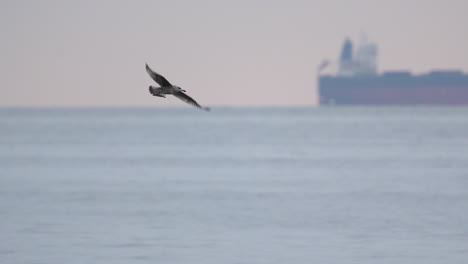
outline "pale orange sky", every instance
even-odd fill
[[[201,104],[209,106],[261,106],[266,105],[293,106],[314,105],[316,101],[316,67],[324,58],[337,59],[345,36],[359,41],[360,32],[366,32],[370,40],[379,44],[379,70],[410,70],[416,73],[437,69],[458,69],[468,72],[468,0],[426,0],[286,1],[218,1],[214,0],[186,1],[51,1],[0,1],[0,53],[1,91],[0,106],[186,106],[174,97],[163,98],[151,97],[147,87],[154,84],[143,69],[146,61],[155,70],[164,75],[173,83],[182,87]]]

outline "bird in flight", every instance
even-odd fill
[[[155,72],[146,64],[146,70],[152,79],[162,87],[149,86],[149,91],[152,95],[165,98],[165,94],[171,94],[183,101],[196,107],[206,111],[211,110],[207,107],[200,106],[197,102],[185,93],[186,91],[180,87],[172,85],[166,78],[159,74]]]

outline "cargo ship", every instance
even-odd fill
[[[318,67],[318,81],[320,104],[325,105],[341,104],[361,105],[468,105],[468,74],[458,70],[435,70],[427,73],[415,75],[408,71],[387,71],[379,74],[377,68],[377,45],[363,40],[354,52],[352,40],[345,39],[338,62],[331,62],[326,60]]]

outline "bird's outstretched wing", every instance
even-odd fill
[[[186,94],[182,92],[177,92],[173,94],[173,95],[185,102],[203,110],[207,111],[211,110],[207,107],[203,107],[199,105],[196,101]]]
[[[172,86],[170,82],[165,78],[161,75],[155,72],[146,64],[146,70],[147,72],[154,81],[158,83],[161,87],[165,87]]]

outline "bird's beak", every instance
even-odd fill
[[[182,90],[182,92],[186,92],[186,90]]]

